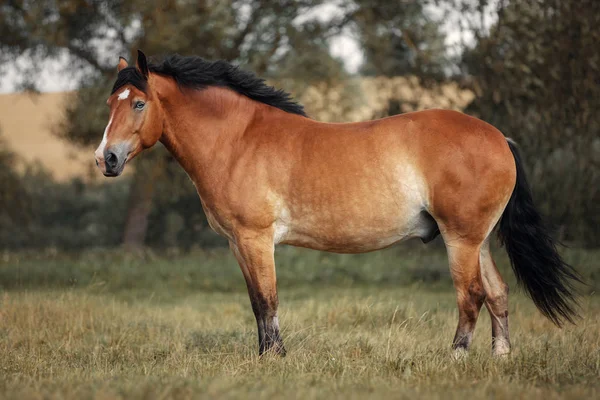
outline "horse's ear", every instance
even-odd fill
[[[120,71],[128,66],[127,60],[123,57],[119,57],[119,63],[118,61],[117,71],[120,72]]]
[[[145,55],[142,51],[138,49],[137,67],[140,71],[146,80],[148,79],[149,73],[146,56]]]

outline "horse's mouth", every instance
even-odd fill
[[[120,175],[121,175],[122,171],[122,169],[118,171],[103,172],[103,175],[106,177],[116,177]]]
[[[123,171],[128,160],[128,156],[117,168],[111,169],[104,169],[106,170],[102,172],[105,177],[116,177],[121,175]]]

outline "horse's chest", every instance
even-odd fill
[[[203,209],[207,219],[209,225],[213,231],[220,235],[230,239],[232,238],[231,229],[228,229],[225,223],[225,219],[215,210],[207,206],[202,200]]]

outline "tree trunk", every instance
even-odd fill
[[[135,171],[129,197],[129,202],[128,209],[123,236],[123,246],[127,249],[133,250],[143,248],[147,231],[149,216],[152,210],[153,199],[156,189],[156,183],[164,171],[162,157],[152,157],[149,163],[140,162]]]

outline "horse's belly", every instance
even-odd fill
[[[297,224],[291,224],[283,229],[281,225],[275,229],[276,241],[282,243],[319,250],[343,253],[359,253],[377,250],[388,247],[403,240],[414,237],[427,238],[437,228],[431,218],[427,216],[418,208],[411,212],[402,216],[398,215],[387,215],[383,218],[376,218],[370,221],[353,218],[342,221],[338,220],[333,224],[328,221],[310,224],[305,223]]]
[[[385,236],[375,235],[369,238],[360,240],[354,237],[322,238],[311,235],[297,234],[281,242],[286,244],[318,250],[340,253],[361,253],[373,251],[388,247],[409,237],[408,236],[394,235]]]
[[[437,227],[431,217],[425,212],[427,201],[427,191],[426,186],[419,172],[408,162],[381,162],[375,166],[360,168],[347,174],[340,170],[310,181],[302,190],[296,190],[296,197],[291,197],[282,202],[280,217],[275,224],[275,242],[284,243],[321,250],[345,253],[367,252],[387,247],[406,238],[415,237],[426,237]]]

